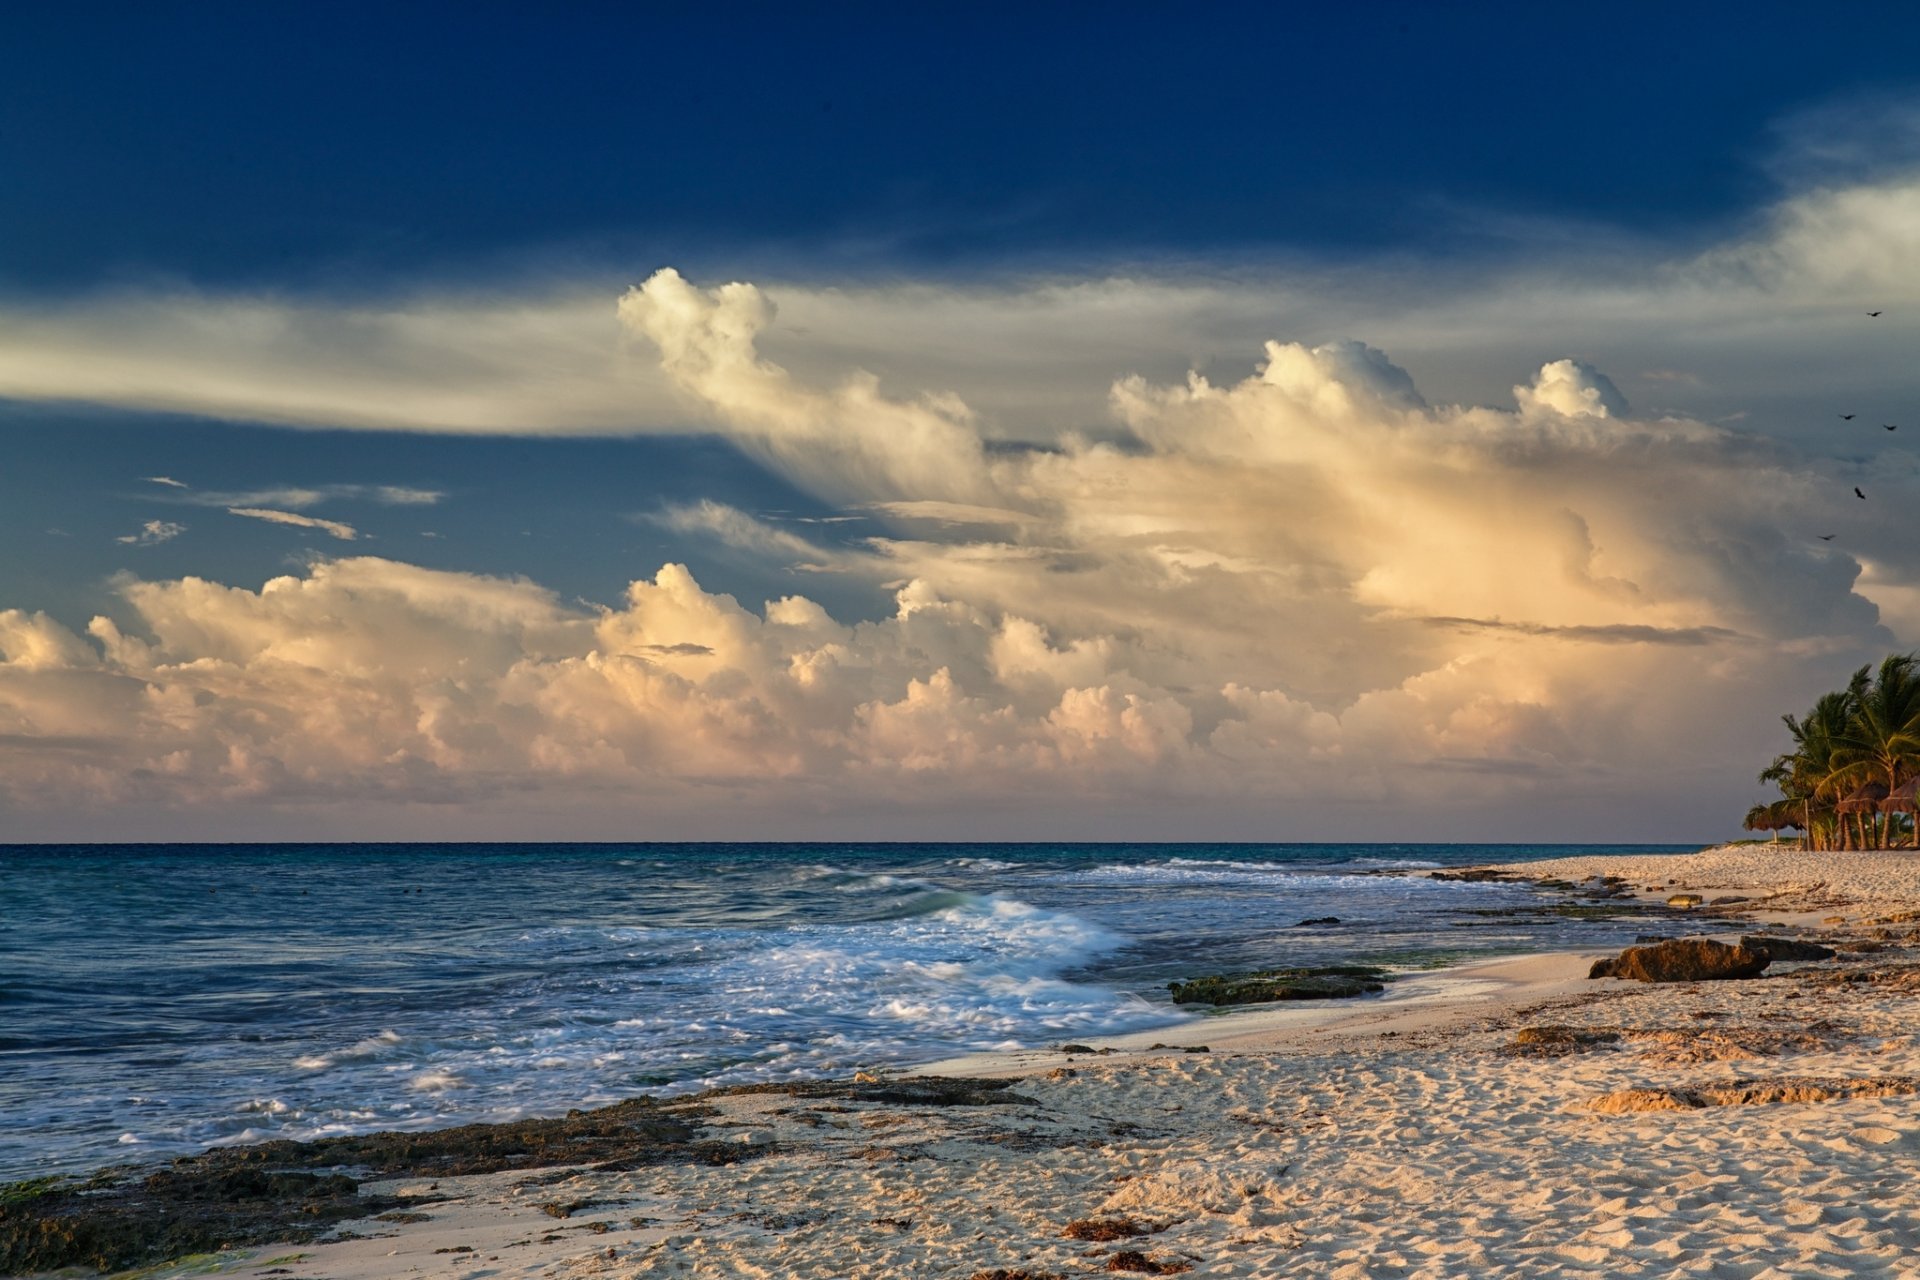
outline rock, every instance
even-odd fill
[[[1673,935],[1643,934],[1636,936],[1635,945],[1648,945],[1661,943],[1674,940]]]
[[[1701,894],[1681,893],[1669,896],[1666,900],[1666,904],[1671,907],[1689,909],[1702,905],[1705,901]]]
[[[1814,943],[1776,937],[1746,935],[1741,938],[1741,946],[1766,954],[1772,961],[1787,962],[1813,961],[1833,958],[1836,953],[1833,949]]]
[[[1653,946],[1628,948],[1612,959],[1595,961],[1588,978],[1610,977],[1660,983],[1757,977],[1767,966],[1771,958],[1767,952],[1700,939],[1667,941]]]
[[[1342,922],[1338,917],[1325,917],[1300,920],[1294,927],[1308,927],[1330,925],[1336,925]]]
[[[1724,895],[1713,898],[1708,905],[1715,906],[1724,906],[1745,903],[1751,900],[1748,896]]]
[[[1330,966],[1318,968],[1278,969],[1238,975],[1216,975],[1167,984],[1175,1003],[1200,1003],[1220,1006],[1300,1000],[1349,998],[1384,990],[1385,971],[1371,966]]]
[[[1834,915],[1822,919],[1821,923],[1826,926],[1841,926],[1847,924],[1847,918],[1843,915]]]
[[[1915,1092],[1920,1082],[1908,1077],[1844,1078],[1788,1077],[1766,1080],[1738,1080],[1688,1089],[1672,1088],[1627,1089],[1590,1099],[1585,1109],[1602,1114],[1620,1114],[1636,1112],[1693,1110],[1711,1106],[1822,1102],[1902,1096]]]
[[[1431,871],[1429,878],[1441,881],[1478,882],[1510,880],[1516,878],[1511,872],[1496,868],[1468,869],[1457,871]]]
[[[1509,1057],[1561,1057],[1595,1045],[1615,1043],[1621,1039],[1619,1032],[1602,1029],[1583,1029],[1560,1025],[1544,1025],[1519,1029],[1510,1045],[1503,1047],[1502,1052]]]

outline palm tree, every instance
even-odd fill
[[[1895,654],[1886,658],[1855,704],[1844,731],[1836,738],[1832,758],[1837,773],[1851,789],[1871,781],[1884,783],[1890,793],[1920,766],[1920,674],[1914,654]]]
[[[1816,848],[1838,836],[1842,848],[1847,847],[1851,833],[1842,816],[1831,810],[1847,783],[1841,773],[1844,763],[1836,757],[1842,740],[1869,685],[1870,666],[1864,666],[1854,673],[1846,689],[1823,695],[1803,718],[1789,714],[1782,717],[1794,742],[1794,750],[1777,757],[1759,776],[1760,782],[1778,784],[1785,799],[1798,805],[1809,847]]]

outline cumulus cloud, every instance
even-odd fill
[[[1681,417],[1640,416],[1597,369],[1557,355],[1520,381],[1512,408],[1450,403],[1426,394],[1383,350],[1355,342],[1270,342],[1245,376],[1121,377],[1107,389],[1108,426],[1039,448],[988,447],[980,419],[963,402],[847,375],[816,385],[761,350],[777,323],[772,301],[747,284],[708,289],[663,272],[625,298],[623,320],[658,354],[674,395],[797,481],[871,512],[883,530],[848,547],[826,547],[723,503],[693,500],[649,517],[676,532],[869,585],[889,602],[875,618],[840,618],[802,594],[749,607],[669,563],[608,607],[565,603],[539,585],[362,557],[321,563],[253,589],[192,578],[122,583],[119,614],[76,632],[18,610],[0,617],[0,782],[14,802],[220,807],[462,803],[475,815],[562,804],[566,831],[644,808],[652,832],[724,834],[831,834],[864,813],[892,834],[953,834],[956,815],[1031,825],[1065,814],[1082,835],[1141,833],[1299,837],[1541,835],[1538,814],[1556,813],[1559,834],[1670,836],[1673,816],[1736,813],[1748,798],[1749,758],[1780,712],[1894,641],[1866,590],[1897,596],[1907,576],[1883,558],[1865,583],[1857,559],[1806,532],[1851,517],[1826,480],[1765,438]],[[346,535],[350,528],[289,511],[239,513]],[[1625,797],[1643,829],[1620,828]]]
[[[229,507],[228,514],[284,525],[322,531],[339,540],[353,541],[361,536],[353,526],[341,522],[274,509],[246,507]]]
[[[139,546],[154,545],[168,541],[187,531],[185,525],[173,522],[158,520],[152,520],[144,523],[140,531],[134,534],[118,536],[115,540],[120,543]]]

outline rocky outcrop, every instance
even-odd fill
[[[1913,1093],[1920,1084],[1910,1077],[1884,1077],[1867,1079],[1790,1077],[1767,1080],[1736,1080],[1693,1088],[1655,1088],[1620,1090],[1588,1101],[1585,1109],[1602,1114],[1623,1114],[1636,1112],[1696,1110],[1712,1106],[1819,1102],[1899,1096]]]
[[[1741,938],[1741,946],[1766,954],[1774,962],[1796,962],[1821,960],[1833,958],[1837,953],[1832,949],[1818,944],[1786,938],[1757,935],[1748,935]]]
[[[1652,946],[1628,948],[1612,959],[1596,961],[1589,973],[1591,979],[1610,977],[1656,983],[1664,983],[1751,978],[1765,970],[1772,959],[1767,952],[1700,939],[1686,939],[1660,943]]]
[[[1319,968],[1277,969],[1237,975],[1216,975],[1167,984],[1175,1003],[1199,1003],[1220,1006],[1303,1000],[1349,998],[1384,990],[1385,971],[1371,966],[1330,966]]]

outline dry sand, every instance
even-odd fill
[[[343,1280],[382,1277],[974,1277],[978,1272],[1078,1277],[1141,1264],[1203,1277],[1703,1276],[1759,1279],[1920,1274],[1920,1059],[1914,1014],[1920,979],[1920,928],[1860,921],[1920,909],[1920,855],[1825,855],[1737,847],[1674,858],[1592,858],[1526,866],[1527,875],[1625,874],[1643,890],[1687,889],[1759,898],[1793,917],[1848,915],[1825,934],[1862,951],[1746,981],[1655,986],[1585,978],[1592,955],[1533,956],[1412,978],[1374,1000],[1222,1016],[1171,1034],[1196,1052],[1147,1046],[1167,1033],[1097,1042],[1108,1053],[992,1055],[940,1064],[934,1072],[1020,1077],[1006,1105],[938,1108],[809,1099],[774,1093],[722,1098],[705,1123],[743,1148],[737,1165],[603,1173],[562,1170],[390,1185],[419,1198],[419,1222],[354,1222],[337,1242],[248,1251],[199,1262],[196,1273]],[[1067,1238],[1068,1223],[1125,1218],[1149,1234],[1106,1241]],[[1515,1031],[1546,1026],[1545,1045],[1516,1052]]]

